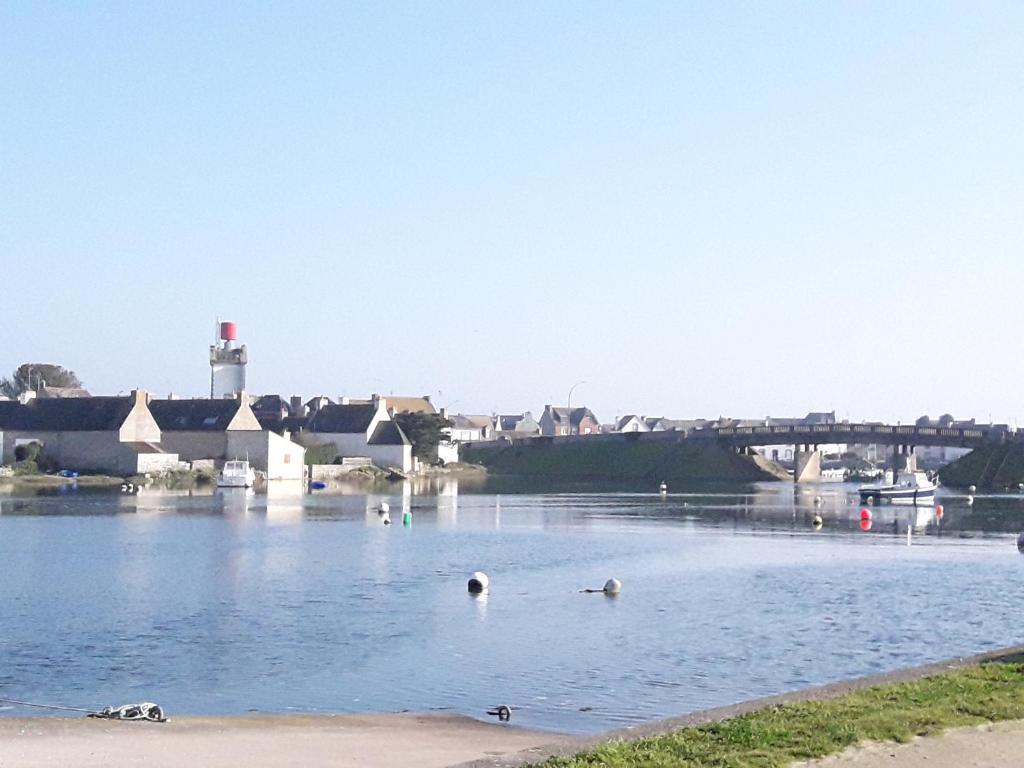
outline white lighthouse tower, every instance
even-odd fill
[[[217,399],[237,397],[245,390],[245,367],[247,363],[247,353],[246,346],[235,347],[234,344],[237,339],[237,328],[235,322],[219,322],[219,341],[210,347],[211,381],[211,398]]]

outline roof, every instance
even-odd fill
[[[76,398],[91,397],[90,393],[86,389],[79,387],[61,387],[49,386],[44,384],[35,391],[38,398]]]
[[[319,433],[365,433],[377,412],[377,408],[371,404],[350,404],[344,405],[330,404],[322,407],[310,418],[307,427],[308,431]]]
[[[372,435],[368,441],[369,445],[412,445],[397,423],[390,421],[381,421],[376,427]]]
[[[241,407],[241,401],[233,399],[195,399],[193,400],[154,400],[149,403],[149,408],[161,431],[225,431]]]
[[[647,425],[648,421],[634,414],[628,414],[618,419],[615,425],[617,429],[620,429],[626,425],[631,421],[635,419],[639,422]]]
[[[493,427],[493,421],[490,416],[482,415],[472,415],[456,414],[449,417],[455,429],[481,429]]]
[[[86,397],[79,398],[33,399],[24,405],[14,402],[0,403],[0,427],[13,430],[64,431],[119,431],[134,405],[133,397]]]
[[[597,422],[596,416],[586,407],[573,408],[569,420],[571,425],[577,425],[585,418],[589,416],[593,421]],[[568,413],[568,409],[564,407],[557,407],[547,406],[553,420],[559,423],[563,422],[566,418]]]
[[[434,406],[430,401],[428,397],[398,397],[389,395],[384,397],[388,410],[394,413],[435,413],[437,412]]]

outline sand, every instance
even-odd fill
[[[184,765],[211,768],[345,767],[375,768],[438,767],[558,743],[559,735],[481,722],[466,717],[443,715],[388,714],[384,715],[260,715],[229,717],[174,717],[167,723],[122,722],[81,718],[54,718],[0,719],[0,768],[54,768],[65,766],[80,768],[179,768]]]
[[[1016,768],[1024,764],[1024,721],[1008,721],[1000,723],[951,730],[941,736],[918,738],[907,744],[868,743],[851,748],[838,755],[819,760],[797,764],[794,768],[919,768]]]

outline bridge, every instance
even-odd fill
[[[820,478],[822,456],[819,446],[829,444],[873,444],[894,446],[893,458],[894,468],[901,472],[917,468],[914,451],[917,446],[929,446],[971,448],[1000,443],[1017,437],[1006,425],[977,425],[965,427],[946,427],[903,425],[836,423],[726,427],[712,427],[691,430],[687,437],[709,439],[734,448],[741,453],[747,453],[751,448],[772,445],[794,445],[795,480],[799,482]]]

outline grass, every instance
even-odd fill
[[[686,766],[696,768],[782,768],[796,761],[823,757],[864,741],[905,742],[917,736],[938,734],[951,727],[975,725],[994,721],[1024,718],[1024,663],[1016,659],[956,670],[912,682],[873,687],[828,700],[801,702],[772,707],[723,721],[685,728],[674,733],[633,741],[613,741],[570,758],[553,758],[541,764],[547,768],[579,768],[600,766],[608,768],[662,768]]]

